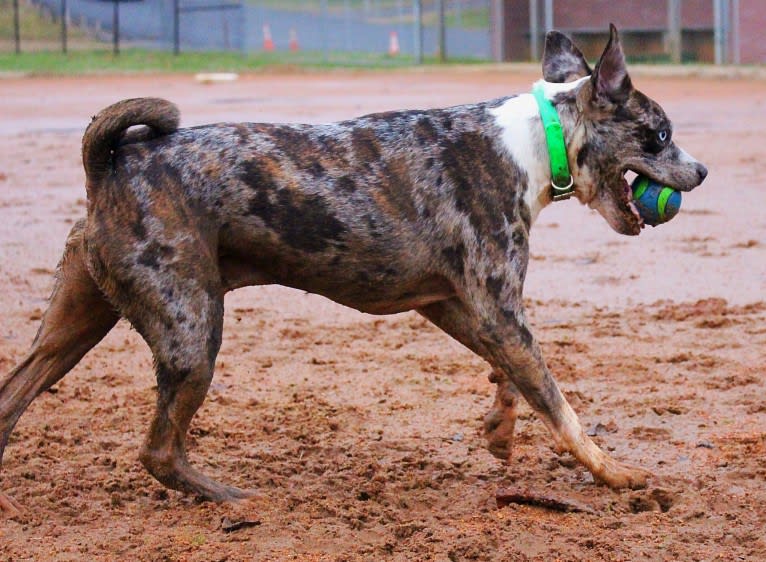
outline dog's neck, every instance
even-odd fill
[[[551,175],[547,144],[537,104],[533,95],[529,93],[510,98],[501,105],[490,110],[494,117],[501,131],[502,141],[516,165],[527,173],[527,189],[523,198],[529,209],[532,222],[536,220],[537,216],[542,209],[552,201],[551,190]],[[568,112],[560,115],[571,171],[575,174],[577,152],[585,133]],[[557,94],[576,91],[588,77],[566,83],[554,83],[539,81],[547,98],[552,100]]]

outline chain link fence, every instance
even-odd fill
[[[300,48],[320,52],[328,58],[341,53],[362,53],[393,56],[405,55],[415,58],[420,56],[451,59],[489,59],[491,55],[489,31],[489,0],[454,0],[414,2],[402,0],[336,0],[312,1],[287,0],[282,2],[270,2],[250,3],[245,11],[249,29],[256,32],[247,34],[244,49],[250,51],[265,47],[262,43],[265,35],[271,34],[275,49],[288,49],[297,43]],[[440,41],[440,28],[444,30]]]
[[[82,48],[114,48],[117,52],[121,46],[176,51],[233,51],[245,53],[269,52],[281,60],[364,62],[368,60],[485,60],[491,58],[490,35],[490,0],[102,0],[0,0],[6,22],[0,21],[0,27],[6,34],[0,42],[1,49],[38,50],[64,50]],[[20,23],[13,31],[9,15],[18,10]]]

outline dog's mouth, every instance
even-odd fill
[[[626,175],[630,171],[634,174],[638,173],[631,170],[625,170],[621,175],[621,184],[623,196],[623,202],[632,216],[631,218],[636,222],[638,231],[645,228],[644,220],[641,215],[637,207],[633,201],[633,191],[631,185]]]
[[[644,222],[637,208],[633,202],[633,196],[631,186],[626,176],[627,169],[615,174],[612,180],[603,183],[589,204],[590,207],[598,211],[616,232],[626,235],[638,235],[644,227]]]

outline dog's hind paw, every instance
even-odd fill
[[[23,512],[22,506],[10,496],[7,495],[0,492],[0,518],[11,518]]]
[[[509,462],[512,456],[512,443],[507,440],[496,440],[487,442],[487,449],[497,459],[504,462]]]

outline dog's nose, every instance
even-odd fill
[[[699,184],[701,184],[707,176],[708,172],[707,168],[702,164],[701,163],[697,163],[696,167],[699,181]]]

